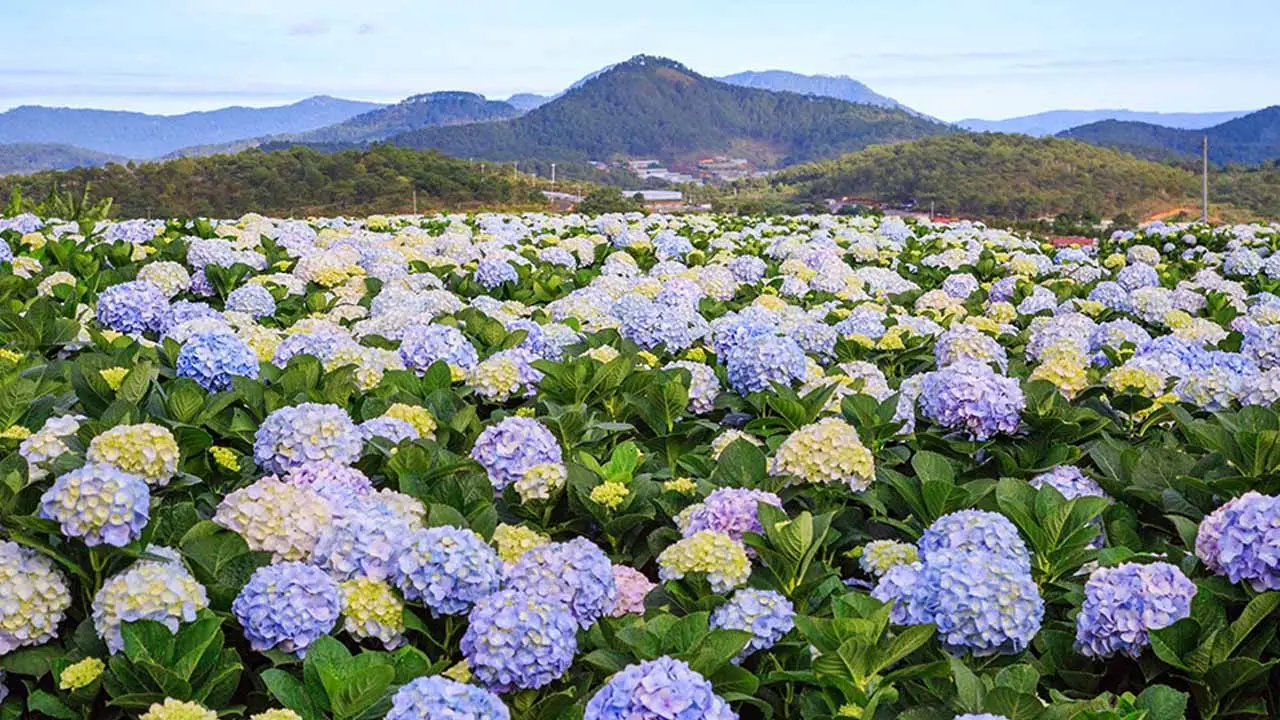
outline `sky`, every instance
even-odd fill
[[[851,76],[919,111],[950,121],[973,117],[995,119],[1060,108],[1189,111],[1249,110],[1280,103],[1280,45],[1273,37],[1280,20],[1280,0],[877,0],[704,0],[625,2],[577,0],[175,0],[0,0],[0,110],[24,104],[120,109],[169,114],[234,105],[280,105],[318,94],[384,102],[436,90],[467,90],[502,99],[515,92],[555,93],[592,71],[640,53],[670,57],[707,76],[766,69]]]

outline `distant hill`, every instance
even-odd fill
[[[521,112],[527,112],[543,105],[559,96],[555,95],[542,95],[531,93],[518,93],[509,97],[505,102]]]
[[[1209,160],[1216,164],[1236,163],[1250,165],[1280,158],[1280,106],[1273,106],[1202,130],[1185,130],[1147,123],[1104,121],[1062,131],[1059,136],[1119,149],[1147,159],[1162,160],[1190,159],[1200,156],[1202,137],[1209,138]]]
[[[68,145],[58,144],[17,143],[0,145],[0,175],[33,173],[48,170],[61,170],[84,166],[93,167],[104,165],[110,162],[125,162],[124,158]]]
[[[307,131],[339,123],[380,106],[376,104],[316,96],[290,105],[266,108],[230,107],[212,111],[166,116],[130,112],[30,106],[19,107],[0,114],[0,144],[23,143],[45,143],[66,144],[121,156],[140,159],[155,158],[189,146],[223,143],[254,137]]]
[[[489,123],[423,129],[392,137],[389,142],[410,147],[439,149],[449,155],[502,160],[549,159],[607,159],[614,156],[653,157],[666,161],[692,160],[704,155],[729,153],[750,159],[763,166],[780,166],[839,154],[877,143],[893,142],[951,131],[949,127],[895,109],[824,98],[746,88],[704,77],[671,60],[639,55],[626,62],[615,65],[554,100],[516,119]]]
[[[958,133],[868,149],[831,160],[794,167],[771,176],[770,183],[791,188],[798,196],[812,198],[855,196],[896,204],[910,203],[948,215],[965,214],[1020,219],[1070,212],[1109,217],[1124,212],[1140,216],[1149,209],[1165,207],[1194,195],[1195,175],[1182,169],[1140,160],[1121,152],[1057,138],[1032,138],[1024,135]]]
[[[1038,137],[1057,134],[1071,128],[1107,120],[1148,123],[1183,129],[1200,129],[1215,125],[1246,115],[1250,111],[1191,113],[1176,113],[1146,112],[1121,109],[1099,110],[1056,110],[999,120],[969,119],[962,120],[955,124],[965,129],[978,132],[1020,133]]]
[[[520,114],[519,110],[505,102],[488,100],[481,95],[467,92],[434,92],[409,97],[398,103],[372,110],[331,126],[293,135],[291,139],[301,142],[364,142],[383,139],[402,133],[430,126],[446,126],[511,118]]]
[[[322,154],[303,147],[268,153],[253,148],[240,154],[178,159],[160,163],[138,163],[0,178],[0,197],[7,198],[16,186],[25,197],[42,197],[52,186],[77,193],[88,184],[93,198],[113,197],[113,212],[120,217],[236,217],[251,211],[275,216],[344,215],[410,212],[416,190],[419,209],[524,206],[542,206],[546,200],[528,183],[513,184],[509,173],[482,174],[467,162],[435,153],[378,145],[368,149]]]
[[[806,75],[780,70],[748,71],[715,78],[731,85],[774,91],[782,91],[830,98],[885,107],[910,110],[894,99],[878,94],[862,83],[847,76],[815,75]]]

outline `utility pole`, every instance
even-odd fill
[[[552,188],[554,189],[556,181],[556,163],[550,163],[551,171],[551,175],[550,179]]]
[[[1202,139],[1202,222],[1207,223],[1209,214],[1208,177],[1208,138],[1205,134]]]
[[[513,164],[512,182],[515,183],[517,180],[518,165],[518,161],[514,161]]]
[[[413,190],[413,214],[416,215],[418,214],[418,202],[416,186]]]

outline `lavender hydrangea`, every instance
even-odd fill
[[[677,353],[690,347],[708,333],[710,328],[707,322],[698,312],[696,308],[686,304],[664,304],[653,302],[647,302],[629,310],[622,316],[619,331],[621,336],[635,343],[645,350],[654,350],[662,346],[668,353]]]
[[[517,416],[510,416],[487,428],[478,436],[469,456],[484,467],[493,486],[500,491],[523,475],[525,471],[534,466],[545,463],[562,463],[562,451],[554,435],[543,425],[535,419]]]
[[[484,259],[479,262],[474,272],[473,277],[475,281],[488,290],[496,289],[504,283],[515,283],[519,281],[518,271],[508,262],[498,259]]]
[[[1021,411],[1025,408],[1025,398],[1016,380],[998,374],[985,364],[969,361],[961,361],[942,369],[928,373],[922,383],[918,400],[921,413],[945,429],[964,432],[975,440],[984,441],[998,434],[1014,434],[1019,428]]]
[[[255,351],[233,333],[199,332],[194,334],[181,346],[176,362],[176,372],[179,377],[191,377],[204,388],[210,392],[230,389],[233,377],[238,376],[256,379],[259,373],[259,361]]]
[[[316,567],[295,561],[285,561],[257,568],[236,597],[231,608],[252,648],[258,652],[274,649],[303,656],[314,641],[330,632],[337,624],[341,608],[339,586],[328,574]]]
[[[1070,465],[1059,465],[1046,472],[1034,476],[1030,481],[1031,486],[1038,489],[1047,485],[1053,488],[1063,495],[1065,499],[1070,500],[1082,497],[1108,497],[1095,480],[1087,476],[1077,467]]]
[[[704,414],[713,411],[715,400],[721,390],[720,382],[712,368],[705,364],[691,361],[676,361],[663,366],[664,370],[677,368],[685,370],[690,374],[689,396],[688,411],[696,414]]]
[[[149,519],[150,492],[145,479],[105,463],[90,463],[60,476],[40,498],[40,516],[58,522],[64,536],[81,538],[88,547],[103,544],[121,547],[139,538]]]
[[[407,368],[423,373],[434,363],[441,361],[465,370],[474,367],[478,362],[478,355],[474,347],[458,329],[444,325],[413,325],[404,331],[399,350],[400,356]]]
[[[793,338],[776,335],[766,335],[734,347],[724,359],[729,383],[734,390],[743,395],[769,389],[773,382],[789,385],[804,378],[806,367],[806,358],[803,350]]]
[[[922,608],[916,605],[913,600],[917,594],[917,588],[924,570],[923,564],[919,562],[911,562],[892,566],[880,577],[870,594],[874,599],[891,604],[890,621],[901,625],[926,623],[930,621],[921,612]]]
[[[928,564],[934,554],[946,551],[973,552],[989,558],[1005,558],[1026,572],[1030,571],[1030,560],[1026,546],[1013,523],[1001,513],[979,510],[962,510],[945,515],[934,521],[921,536],[918,544],[920,557]]]
[[[747,631],[751,633],[751,638],[740,654],[734,660],[738,662],[757,651],[769,649],[794,627],[794,608],[790,600],[776,591],[744,588],[735,592],[728,602],[715,609],[710,618],[710,627],[714,629],[722,628]]]
[[[320,497],[326,500],[338,511],[351,505],[360,498],[370,495],[374,490],[371,480],[361,470],[329,460],[314,461],[292,466],[282,479],[286,484],[313,489]]]
[[[497,692],[540,688],[560,677],[571,665],[577,650],[577,622],[565,606],[511,590],[504,590],[489,595],[476,602],[468,617],[468,628],[459,645],[474,676],[480,683]]]
[[[276,308],[275,298],[267,288],[260,284],[249,284],[234,289],[228,294],[225,306],[228,311],[244,312],[254,318],[269,317],[275,314]]]
[[[1198,588],[1176,566],[1162,562],[1147,564],[1127,563],[1111,568],[1098,568],[1092,572],[1085,586],[1085,599],[1076,620],[1076,647],[1084,655],[1097,658],[1107,658],[1120,653],[1136,659],[1149,643],[1149,631],[1166,627],[1190,615],[1191,602]]]
[[[256,432],[254,444],[254,458],[262,467],[281,474],[303,463],[327,460],[349,464],[359,458],[363,443],[360,433],[344,409],[335,405],[312,403],[279,408],[268,415]]]
[[[169,306],[168,298],[163,291],[151,283],[144,281],[130,281],[106,288],[99,294],[96,307],[96,318],[99,324],[108,329],[133,335],[162,331]]]
[[[747,532],[764,533],[758,517],[758,505],[762,502],[782,509],[782,501],[775,493],[761,490],[729,487],[715,489],[701,502],[687,507],[676,516],[675,521],[683,537],[690,537],[700,531],[709,530],[724,533],[737,540],[741,541]]]
[[[1252,491],[1228,502],[1205,518],[1200,525],[1195,551],[1209,569],[1219,575],[1224,575],[1234,583],[1246,581],[1258,592],[1280,589],[1280,498]]]
[[[618,595],[612,565],[606,554],[587,538],[579,537],[569,541],[539,546],[528,550],[506,573],[504,587],[553,603],[565,605],[583,629],[588,628],[613,608]]]
[[[927,559],[910,600],[912,611],[925,621],[935,623],[944,648],[957,653],[970,652],[979,656],[1000,653],[1018,653],[1025,649],[1038,632],[1044,615],[1044,604],[1036,584],[1023,564],[1008,556],[950,550],[934,552]]]
[[[388,579],[394,571],[398,552],[412,530],[409,522],[405,519],[380,513],[357,512],[337,519],[322,532],[312,552],[311,562],[341,581],[359,577],[380,581]]]
[[[587,703],[584,720],[738,720],[738,716],[720,696],[716,695],[710,682],[683,661],[665,655],[656,659],[628,666],[613,676]]]
[[[475,602],[497,590],[501,580],[501,563],[496,551],[473,531],[444,526],[419,530],[406,538],[395,554],[391,569],[391,581],[402,590],[406,598],[423,602],[435,616],[457,614],[467,611]]]
[[[364,421],[358,427],[361,436],[366,442],[375,438],[382,438],[388,440],[393,444],[419,439],[419,433],[410,423],[403,419],[386,416],[381,416]]]
[[[509,720],[511,714],[500,698],[491,692],[437,675],[428,677],[419,677],[400,687],[392,698],[392,706],[384,720],[419,720],[428,719],[451,720]]]

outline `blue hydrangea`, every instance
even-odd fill
[[[522,476],[524,472],[535,465],[562,462],[562,452],[556,437],[536,419],[510,415],[496,424],[489,426],[478,436],[469,456],[484,467],[493,486],[499,491]]]
[[[424,372],[435,362],[443,361],[451,365],[464,369],[470,369],[478,363],[478,355],[474,347],[458,329],[449,326],[433,324],[411,326],[404,331],[399,350],[400,355],[406,367],[420,373]]]
[[[121,547],[139,538],[149,519],[150,492],[145,479],[105,463],[90,463],[62,475],[41,496],[39,516],[59,522],[62,533],[67,536],[81,538],[88,547],[103,544]]]
[[[764,260],[750,255],[742,255],[734,258],[728,263],[728,267],[736,279],[745,283],[755,283],[760,281],[767,272],[767,266]]]
[[[1227,503],[1202,521],[1197,540],[1197,553],[1209,569],[1220,575],[1224,575],[1234,583],[1247,580],[1256,591],[1280,590],[1280,498],[1251,491]]]
[[[163,330],[169,304],[167,296],[154,284],[144,281],[130,281],[105,288],[98,297],[95,314],[98,323],[105,328],[123,333],[135,335]]]
[[[940,370],[928,373],[923,380],[918,400],[921,413],[947,430],[960,431],[979,441],[984,441],[998,434],[1014,434],[1019,428],[1021,411],[1025,408],[1025,398],[1016,380],[997,374],[986,364],[969,361],[961,361]]]
[[[714,629],[722,628],[749,631],[752,636],[748,643],[734,661],[740,661],[755,652],[769,649],[794,627],[794,608],[790,600],[776,591],[744,588],[735,592],[728,602],[715,609],[710,618],[710,627]]]
[[[248,284],[234,289],[228,294],[225,305],[228,311],[242,312],[256,318],[273,316],[276,310],[276,303],[274,297],[268,289],[260,284]]]
[[[1098,302],[1108,309],[1119,312],[1128,312],[1132,306],[1132,302],[1126,289],[1118,283],[1111,281],[1104,281],[1097,284],[1089,293],[1087,297],[1088,300]]]
[[[1240,348],[1240,353],[1254,363],[1258,369],[1265,371],[1274,368],[1280,367],[1280,325],[1269,325],[1252,327],[1246,330]]]
[[[1158,272],[1148,264],[1136,263],[1125,266],[1117,273],[1116,280],[1120,286],[1129,291],[1146,287],[1158,287],[1160,283]]]
[[[978,279],[969,273],[956,273],[950,275],[944,279],[941,288],[946,294],[952,297],[960,299],[965,299],[977,291],[980,286]]]
[[[492,290],[507,282],[512,283],[518,282],[519,278],[517,270],[509,263],[503,260],[495,259],[486,259],[480,261],[473,275],[475,281],[488,290]]]
[[[639,307],[630,309],[623,314],[618,331],[621,336],[635,343],[645,350],[654,350],[662,346],[668,353],[677,353],[690,347],[709,333],[710,326],[695,307],[684,304],[665,304],[648,302]]]
[[[367,441],[377,438],[383,438],[389,440],[394,444],[406,441],[419,439],[420,435],[413,425],[403,419],[386,416],[381,416],[364,421],[358,427],[362,438]]]
[[[1186,373],[1174,387],[1174,392],[1179,399],[1210,411],[1222,409],[1230,404],[1245,390],[1245,380],[1259,373],[1258,369],[1251,359],[1239,353],[1208,351],[1194,357]]]
[[[1047,472],[1036,475],[1030,480],[1030,484],[1038,489],[1047,484],[1057,490],[1068,500],[1084,497],[1108,497],[1098,483],[1084,474],[1079,468],[1071,465],[1058,465]]]
[[[543,545],[529,549],[505,574],[505,587],[551,602],[565,605],[583,629],[588,628],[613,608],[618,594],[611,562],[605,553],[587,538],[579,537],[567,542]]]
[[[293,357],[301,355],[311,355],[323,361],[329,358],[339,351],[355,347],[357,344],[350,336],[338,331],[329,330],[313,332],[297,332],[289,335],[282,340],[273,353],[272,364],[284,368]]]
[[[710,682],[683,661],[666,656],[628,666],[613,676],[587,703],[584,720],[738,720],[738,716],[720,696],[716,695]]]
[[[259,360],[253,349],[237,336],[229,332],[199,332],[192,335],[181,347],[175,364],[177,376],[192,378],[209,392],[230,389],[234,376],[256,379],[259,373]]]
[[[972,361],[985,364],[995,364],[1002,372],[1007,371],[1008,363],[1006,351],[999,341],[970,325],[959,324],[945,331],[937,338],[934,350],[936,366],[942,368],[963,361]]]
[[[928,623],[928,619],[921,614],[920,609],[912,602],[917,593],[917,587],[925,569],[921,562],[912,562],[892,566],[882,575],[870,594],[873,598],[882,602],[891,603],[890,618],[891,622],[902,625]]]
[[[759,338],[778,334],[778,320],[771,312],[755,306],[750,306],[737,313],[731,313],[717,319],[710,324],[711,331],[712,349],[719,356],[726,356],[736,349],[750,344]]]
[[[428,677],[419,677],[400,687],[392,698],[392,706],[384,720],[510,720],[509,710],[498,696],[486,690],[437,675]]]
[[[1149,341],[1152,336],[1140,325],[1127,318],[1122,318],[1117,320],[1101,323],[1092,332],[1089,339],[1090,351],[1097,351],[1105,348],[1119,350],[1124,344],[1131,344],[1136,348]]]
[[[811,354],[823,359],[828,359],[834,356],[834,348],[839,336],[834,327],[821,322],[810,321],[799,323],[786,329],[786,335],[795,341],[801,348],[803,352]]]
[[[167,334],[171,330],[189,321],[197,319],[206,319],[218,321],[224,320],[221,314],[206,303],[183,300],[179,300],[172,303],[168,308],[164,319],[161,324],[160,332]]]
[[[918,543],[920,557],[927,565],[934,554],[945,551],[973,552],[984,556],[1005,558],[1026,572],[1030,572],[1030,559],[1026,546],[1013,523],[1001,513],[972,509],[954,512],[938,518],[925,531]]]
[[[1076,620],[1076,647],[1083,655],[1099,658],[1108,658],[1120,652],[1136,660],[1149,643],[1148,631],[1166,627],[1190,615],[1191,602],[1198,588],[1176,566],[1162,562],[1147,564],[1127,563],[1111,568],[1099,568],[1091,574],[1085,586],[1085,599]]]
[[[996,280],[988,291],[988,301],[992,303],[999,302],[1011,302],[1015,292],[1019,278],[1016,276],[1007,276]]]
[[[309,487],[330,503],[337,511],[351,505],[359,499],[370,495],[374,490],[371,480],[360,470],[329,460],[302,463],[291,468],[282,479],[286,484]]]
[[[412,529],[406,520],[389,514],[356,512],[338,518],[321,533],[312,553],[311,562],[341,581],[362,577],[377,581],[387,580],[394,571],[398,553]]]
[[[273,472],[284,473],[297,466],[307,463],[328,460],[349,465],[359,458],[363,444],[359,431],[345,411],[336,405],[312,403],[279,408],[268,415],[256,432],[254,444],[254,459],[261,466]]]
[[[970,652],[979,656],[1000,653],[1018,653],[1025,649],[1038,632],[1044,615],[1044,605],[1037,586],[1024,565],[1005,555],[957,551],[937,551],[928,556],[910,601],[913,612],[925,621],[935,623],[943,647],[954,653]]]
[[[489,595],[476,602],[468,617],[468,627],[459,645],[475,678],[482,684],[498,692],[540,688],[562,676],[571,665],[577,650],[577,622],[565,606],[511,590],[504,590]]]
[[[550,360],[558,360],[562,354],[562,347],[554,342],[541,325],[531,320],[523,318],[517,318],[506,323],[505,328],[510,333],[524,331],[527,335],[518,346],[542,358]]]
[[[702,501],[686,508],[676,516],[675,521],[683,537],[691,537],[702,530],[710,530],[726,534],[740,542],[746,533],[764,533],[758,515],[758,507],[761,502],[782,509],[782,500],[772,492],[745,488],[727,487],[714,490]]]
[[[339,618],[341,606],[339,587],[333,578],[317,567],[299,562],[285,561],[257,568],[236,597],[231,608],[252,648],[260,652],[272,649],[303,656],[314,641],[332,631]]]
[[[395,555],[391,571],[392,582],[401,589],[406,598],[423,602],[435,616],[457,614],[467,611],[473,603],[497,590],[501,581],[501,562],[496,551],[473,531],[444,526],[419,530],[406,538]]]
[[[724,359],[729,383],[734,390],[743,395],[769,389],[773,382],[789,385],[804,378],[806,367],[806,358],[803,350],[795,340],[786,336],[771,335],[757,337],[733,348]]]

